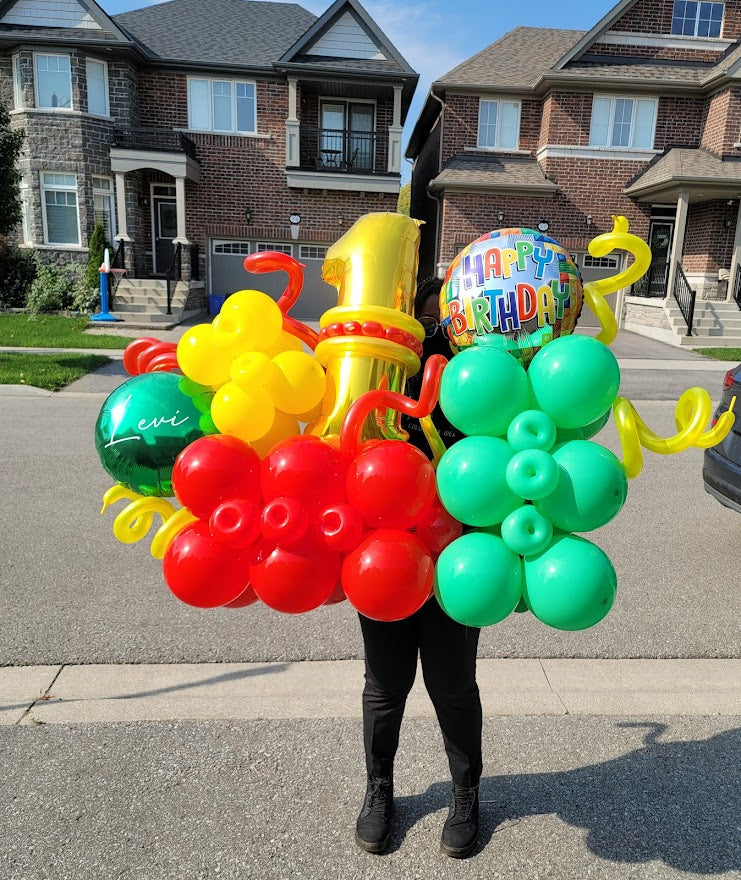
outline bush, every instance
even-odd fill
[[[105,248],[110,246],[105,238],[105,233],[102,224],[98,223],[95,227],[88,244],[89,250],[89,255],[85,273],[85,288],[92,290],[99,290],[99,269],[103,261]]]
[[[0,240],[0,309],[17,308],[25,308],[33,280],[36,275],[36,263],[32,252],[8,245]]]
[[[80,264],[72,263],[61,268],[47,265],[37,258],[36,263],[36,277],[32,285],[28,300],[28,308],[32,313],[61,311],[73,307],[76,298],[84,289],[84,269]]]

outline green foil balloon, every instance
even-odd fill
[[[528,374],[537,405],[552,418],[558,428],[581,428],[594,422],[609,410],[619,390],[620,374],[617,362],[614,356],[604,344],[589,336],[572,335],[560,337],[548,343],[534,357],[528,369]]]
[[[455,540],[444,549],[436,564],[435,594],[440,605],[451,618],[466,626],[482,627],[497,623],[509,615],[518,604],[522,595],[522,562],[518,555],[509,550],[501,538],[484,532],[472,532]]]
[[[175,459],[184,448],[204,434],[200,426],[203,415],[191,396],[181,390],[181,384],[189,381],[178,374],[167,372],[144,373],[127,381],[112,393],[104,403],[95,426],[95,444],[103,467],[118,482],[138,493],[147,496],[172,496],[171,474]]]
[[[496,348],[484,346],[474,346],[459,353],[448,363],[443,374],[440,393],[440,405],[447,419],[457,428],[468,436],[504,436],[510,423],[515,416],[530,405],[531,395],[525,370],[511,354]]]
[[[610,450],[596,443],[583,440],[574,440],[557,447],[552,454],[553,459],[558,467],[559,475],[556,486],[550,494],[536,502],[538,509],[558,528],[568,531],[586,532],[600,527],[614,518],[624,505],[628,489],[627,480],[623,466]]]
[[[448,449],[440,460],[437,471],[437,485],[440,499],[449,513],[464,524],[484,527],[498,524],[513,510],[520,505],[522,500],[507,485],[506,470],[513,453],[506,441],[495,437],[478,436],[463,438]]]
[[[571,631],[586,629],[601,621],[612,607],[616,593],[617,581],[614,569],[609,559],[602,549],[582,537],[571,535],[555,535],[550,545],[539,555],[524,558],[525,585],[523,593],[527,606],[541,622],[558,629]]]
[[[505,543],[512,551],[521,555],[534,555],[541,552],[549,545],[553,536],[553,530],[551,522],[539,511],[532,505],[523,505],[505,518],[501,526],[501,536]]]

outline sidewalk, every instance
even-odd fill
[[[307,720],[359,718],[363,668],[362,660],[271,663],[95,665],[40,666],[0,668],[0,725],[107,723],[196,720]],[[741,660],[682,659],[676,660],[645,660],[491,659],[478,661],[478,679],[485,717],[574,715],[629,716],[653,713],[682,716],[741,715]],[[404,717],[430,720],[436,716],[418,675]]]

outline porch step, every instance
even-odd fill
[[[741,348],[741,335],[727,336],[718,336],[712,337],[705,335],[695,336],[693,328],[693,336],[689,337],[685,336],[678,337],[677,344],[682,347],[697,348],[707,347],[720,348]]]
[[[88,325],[97,329],[106,328],[116,328],[120,330],[133,331],[149,330],[156,331],[171,329],[197,316],[203,316],[205,321],[209,320],[201,309],[183,311],[182,314],[165,316],[169,321],[163,321],[161,316],[157,316],[157,320],[151,320],[145,315],[127,315],[114,312],[120,320],[114,322],[96,321]]]

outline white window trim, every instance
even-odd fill
[[[102,195],[110,199],[110,212],[111,242],[115,241],[117,235],[116,214],[115,185],[114,179],[106,175],[92,175],[93,201],[93,217],[95,213],[95,195]],[[103,179],[109,181],[111,185],[109,189],[103,189],[96,187],[95,179]]]
[[[24,179],[20,185],[21,206],[22,214],[22,243],[26,245],[33,245],[33,238],[31,226],[30,201],[29,200],[30,189],[27,181]]]
[[[616,104],[617,100],[630,100],[634,102],[634,110],[631,116],[630,139],[631,143],[626,146],[614,146],[609,143],[605,145],[591,143],[591,117],[590,115],[589,149],[623,150],[633,152],[645,151],[643,152],[653,151],[653,145],[655,141],[658,116],[658,99],[648,96],[625,94],[605,94],[593,93],[592,114],[594,105],[594,100],[598,98],[609,99],[611,103],[608,127],[608,140],[612,140]],[[654,124],[650,147],[637,147],[633,145],[635,130],[636,109],[638,101],[651,101],[654,105]]]
[[[46,112],[53,112],[68,113],[77,109],[74,107],[72,83],[72,57],[70,53],[58,52],[33,52],[34,99],[35,107]],[[37,60],[39,56],[48,57],[65,57],[69,60],[70,68],[70,108],[58,107],[41,107],[39,103],[38,86],[38,73]]]
[[[707,0],[707,2],[713,2],[717,5],[723,5],[723,15],[721,19],[719,36],[718,38],[714,38],[707,36],[700,36],[697,32],[699,25],[701,4],[701,0],[698,0],[695,20],[694,33],[681,35],[687,37],[695,37],[699,39],[722,39],[725,20],[726,3],[719,0]],[[672,8],[672,26],[673,28],[674,14],[674,7],[677,0],[674,0]],[[672,31],[672,36],[678,36]]]
[[[21,75],[20,55],[17,53],[12,56],[12,74],[13,84],[14,110],[23,110],[23,99]]]
[[[93,57],[86,57],[85,62],[86,84],[88,104],[88,115],[97,116],[103,118],[110,118],[110,98],[109,81],[108,64],[106,61]],[[103,65],[104,70],[105,98],[105,114],[94,113],[90,110],[88,65],[90,62]]]
[[[62,249],[67,248],[74,248],[78,249],[81,247],[80,234],[80,219],[78,186],[77,175],[70,172],[48,171],[40,171],[40,185],[43,227],[44,245]],[[45,194],[47,190],[52,191],[63,191],[75,193],[77,220],[77,243],[65,243],[53,242],[49,240],[47,218]],[[51,186],[46,186],[44,182],[44,174],[68,174],[75,177],[75,183],[74,187],[61,185]]]
[[[187,87],[188,131],[203,132],[220,135],[254,135],[258,134],[257,103],[257,86],[255,80],[243,79],[232,79],[224,77],[187,76]],[[213,124],[213,82],[229,82],[232,86],[232,118],[235,126],[230,130],[214,129]],[[192,125],[192,113],[190,97],[190,84],[193,81],[209,82],[209,128],[197,128]],[[241,130],[237,128],[237,103],[236,84],[250,85],[254,88],[255,107],[254,130]]]
[[[479,104],[477,124],[477,144],[476,149],[481,150],[503,152],[510,150],[516,150],[519,148],[520,136],[522,100],[494,96],[484,97],[479,97]],[[501,108],[503,103],[513,104],[517,106],[517,114],[516,141],[515,146],[510,148],[500,145],[500,136],[502,128],[501,123]],[[496,145],[484,145],[480,143],[481,129],[481,116],[482,106],[484,102],[490,103],[497,102]]]

